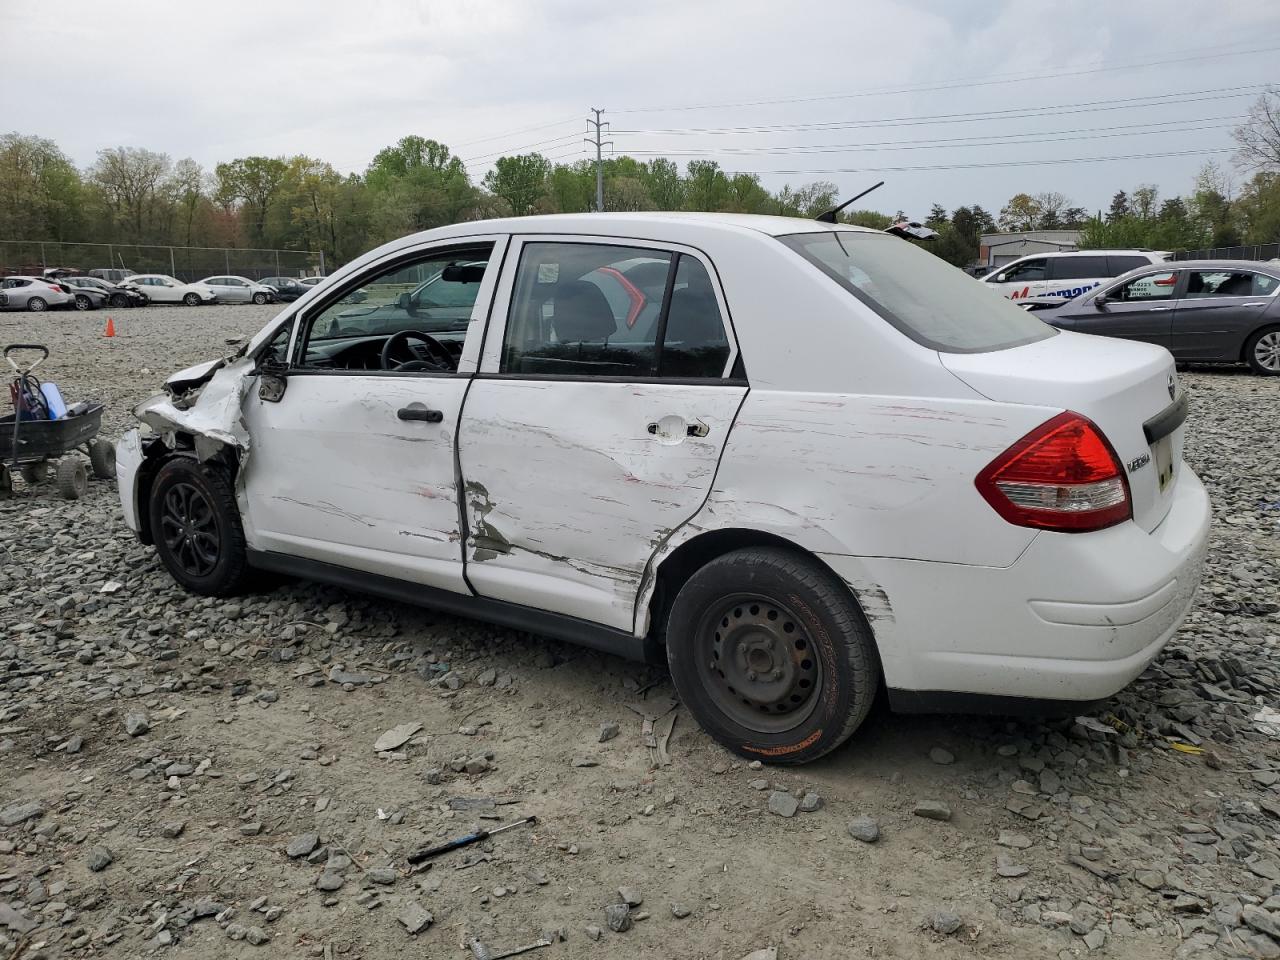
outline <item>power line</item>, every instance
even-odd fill
[[[563,120],[521,128],[504,133],[457,143],[455,147],[461,147],[490,142],[508,137],[541,130],[563,125],[572,122],[576,124],[578,117],[571,117]]]
[[[868,120],[828,121],[805,123],[693,128],[660,128],[613,131],[624,135],[704,136],[785,133],[825,130],[874,128],[884,126],[916,126],[1031,118],[1049,115],[1055,116],[1146,107],[1179,106],[1186,104],[1245,97],[1265,88],[1265,83],[1240,87],[1213,88],[1205,91],[1193,91],[1030,107],[919,116],[893,117]]]
[[[1280,47],[1272,46],[1247,50],[1227,49],[1214,53],[1200,52],[1224,47],[1237,47],[1243,44],[1256,43],[1256,39],[1190,49],[1165,59],[1078,70],[1047,73],[996,74],[983,78],[964,78],[927,84],[918,84],[896,87],[881,87],[852,93],[815,95],[700,104],[639,107],[617,110],[616,113],[680,112],[710,109],[721,109],[841,100],[1019,83],[1042,79],[1053,79],[1082,76],[1188,62],[1194,60],[1218,59],[1229,56],[1242,56],[1275,51]]]
[[[579,136],[577,132],[567,135],[540,141],[472,157],[463,159],[463,163],[467,165],[493,157],[510,155],[518,153],[533,147],[556,144]]]
[[[788,147],[740,147],[639,151],[626,151],[632,156],[773,155],[812,154],[850,152],[877,152],[937,149],[942,146],[954,149],[1033,144],[1171,134],[1231,128],[1235,123],[1217,123],[1197,126],[1184,126],[1172,129],[1134,130],[1080,136],[1081,131],[1055,131],[1071,135],[1062,136],[1040,137],[1029,134],[1015,134],[982,138],[957,138],[937,140],[895,141],[855,144],[828,144]]]
[[[981,162],[958,164],[924,165],[814,169],[742,170],[725,171],[734,174],[773,175],[822,175],[860,173],[943,171],[1052,165],[1071,163],[1089,163],[1187,156],[1197,156],[1228,153],[1232,148],[1214,148],[1208,149],[1088,157],[1058,158],[1039,160]]]

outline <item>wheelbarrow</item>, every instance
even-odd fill
[[[85,401],[68,409],[63,416],[52,419],[44,392],[33,371],[49,357],[49,349],[43,345],[13,344],[4,348],[3,356],[16,374],[11,389],[14,405],[13,413],[0,417],[0,454],[7,454],[0,462],[0,497],[12,493],[13,469],[18,469],[25,482],[32,485],[42,483],[54,475],[59,493],[68,500],[80,499],[87,492],[89,471],[97,478],[108,479],[115,477],[115,448],[111,442],[98,439],[105,404]],[[39,351],[42,355],[33,361],[22,362],[13,355],[24,351]],[[82,450],[89,462],[76,454]]]

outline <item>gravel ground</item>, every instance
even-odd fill
[[[664,673],[561,644],[327,588],[291,582],[228,603],[182,594],[122,525],[113,483],[98,482],[75,504],[21,484],[0,514],[0,957],[245,956],[377,958],[466,956],[473,936],[495,952],[548,938],[538,957],[738,957],[772,947],[779,957],[1220,957],[1280,957],[1280,747],[1252,717],[1277,705],[1277,556],[1280,552],[1275,382],[1234,371],[1185,372],[1193,403],[1188,457],[1210,487],[1217,516],[1205,586],[1189,620],[1155,665],[1130,689],[1085,719],[1048,722],[874,715],[844,750],[805,769],[760,769],[722,751],[677,707]],[[276,308],[226,307],[119,311],[115,340],[100,337],[105,314],[0,314],[0,339],[46,341],[55,354],[44,370],[69,399],[105,399],[113,435],[169,370],[228,352],[227,341],[253,334]],[[538,820],[412,872],[405,855],[418,846],[533,814]],[[674,725],[666,764],[641,738],[644,714]]]

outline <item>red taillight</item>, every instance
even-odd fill
[[[979,492],[1006,521],[1018,525],[1067,532],[1093,531],[1123,522],[1133,515],[1126,475],[1112,447],[1094,424],[1083,416],[1067,410],[1029,433],[987,466],[974,480]]]
[[[51,291],[60,293],[63,292],[61,288],[57,286],[53,285],[48,285],[48,287]]]

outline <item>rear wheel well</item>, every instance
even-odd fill
[[[830,571],[829,566],[813,553],[780,536],[756,530],[732,528],[704,533],[682,544],[663,561],[657,570],[655,588],[649,604],[650,620],[645,644],[646,658],[653,662],[665,662],[666,628],[672,604],[684,583],[699,569],[718,557],[735,550],[753,547],[774,547],[813,559]],[[859,611],[865,613],[855,592],[835,572],[831,571],[836,580],[842,585]]]

